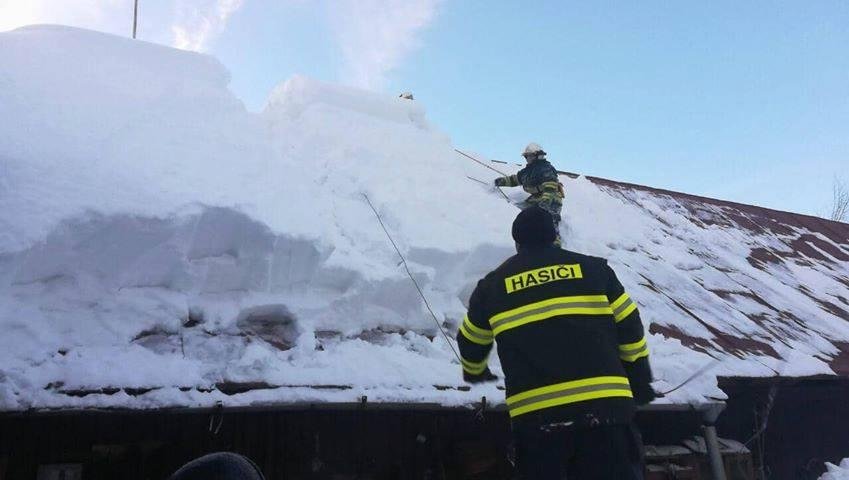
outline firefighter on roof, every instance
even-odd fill
[[[473,383],[495,379],[487,366],[489,354],[495,341],[505,376],[506,399],[516,444],[518,468],[527,480],[560,479],[565,471],[567,479],[635,479],[642,467],[641,444],[632,422],[636,406],[653,400],[648,347],[637,307],[604,259],[584,255],[556,247],[554,228],[549,213],[535,206],[522,211],[513,223],[512,232],[518,252],[479,281],[470,298],[468,312],[457,335],[465,381]]]
[[[494,179],[494,184],[499,187],[512,187],[521,186],[530,196],[525,201],[525,208],[534,205],[538,206],[549,212],[552,217],[557,235],[556,243],[560,245],[559,225],[561,218],[562,201],[564,197],[563,185],[559,182],[557,171],[546,159],[546,153],[537,143],[529,143],[522,154],[527,163],[526,167],[515,174]]]

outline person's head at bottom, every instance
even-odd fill
[[[261,480],[265,478],[256,464],[246,457],[238,454],[227,452],[219,452],[203,456],[188,463],[182,467],[169,478],[169,480]]]
[[[545,248],[553,246],[557,236],[551,214],[538,206],[531,206],[520,212],[512,224],[512,235],[516,245],[517,251]]]

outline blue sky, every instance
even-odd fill
[[[499,158],[520,159],[518,153],[527,140],[540,141],[556,164],[565,170],[813,214],[829,203],[832,175],[849,173],[849,2],[644,2],[606,2],[607,8],[598,8],[599,2],[554,2],[519,9],[511,2],[468,2],[446,3],[430,30],[424,36],[424,47],[398,70],[391,83],[395,90],[410,87],[428,108],[431,117],[461,145]]]
[[[411,90],[428,111],[430,120],[450,135],[457,146],[499,159],[521,161],[519,153],[529,140],[541,143],[559,169],[803,213],[824,213],[830,203],[832,178],[837,175],[849,180],[849,2],[838,0],[807,2],[771,1],[684,1],[528,2],[452,0],[141,0],[140,38],[213,53],[232,71],[232,88],[251,110],[260,110],[272,86],[296,73],[392,93]],[[127,0],[80,0],[87,12],[50,8],[20,7],[12,0],[0,0],[1,29],[35,21],[66,23],[118,33],[123,33]]]

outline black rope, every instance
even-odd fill
[[[503,176],[507,177],[507,174],[467,154],[457,149],[453,149],[459,154],[462,155],[483,166],[498,173]],[[503,195],[508,202],[512,204],[509,198],[500,187],[496,186],[497,190]],[[468,176],[466,177],[481,183],[486,184],[486,183]]]
[[[498,173],[503,176],[507,176],[507,174],[471,156],[457,149],[454,151],[464,156],[485,167]]]
[[[467,175],[467,178],[473,181],[489,186],[495,186],[495,185]],[[501,188],[496,186],[496,189],[504,196],[505,200],[512,204],[509,197],[507,196]]]
[[[395,250],[400,257],[407,274],[413,283],[424,303],[427,309],[430,313],[439,330],[442,334],[458,361],[462,364],[460,356],[454,347],[449,337],[444,330],[428,302],[421,288],[411,272],[404,256],[388,231],[381,217],[368,197],[364,192],[363,196],[374,213],[387,237],[390,241]]]
[[[702,367],[681,383],[677,386],[669,390],[664,392],[660,392],[660,396],[664,396],[673,392],[683,387],[696,378],[700,376],[719,363],[721,360],[715,359]]]

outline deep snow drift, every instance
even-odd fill
[[[494,384],[462,390],[460,367],[421,301],[364,197],[373,201],[449,334],[453,336],[475,281],[514,252],[508,229],[517,209],[467,175],[489,181],[494,173],[456,154],[448,137],[427,122],[424,109],[416,102],[294,77],[273,90],[262,114],[249,113],[227,88],[228,72],[211,57],[68,27],[36,26],[0,35],[0,409],[118,406],[140,408],[307,401],[354,401],[364,394],[372,401],[434,402],[455,405],[503,397]],[[813,314],[814,331],[776,346],[779,356],[730,355],[719,348],[697,351],[660,335],[650,335],[657,390],[667,390],[716,356],[723,364],[660,402],[700,402],[725,396],[716,386],[715,374],[754,375],[832,373],[824,359],[837,351],[831,340],[849,341],[845,321],[792,292],[763,272],[755,273],[745,259],[754,242],[745,232],[696,227],[672,198],[642,194],[628,198],[583,178],[562,177],[567,190],[566,243],[576,250],[608,257],[641,309],[646,324],[672,325],[689,334],[710,338],[713,332],[683,314],[639,275],[644,273],[724,330],[771,339],[739,311],[759,308],[743,298],[722,302],[683,281],[692,277],[719,287],[746,282],[766,286],[765,296],[782,306]],[[783,273],[839,291],[841,285],[822,271],[799,269]],[[745,272],[737,280],[723,267]]]

